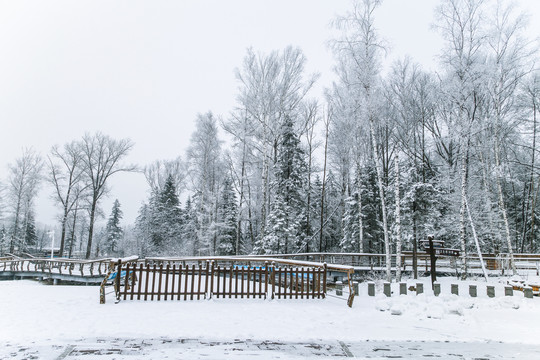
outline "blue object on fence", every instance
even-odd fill
[[[114,272],[113,274],[112,272],[108,279],[109,280],[114,280],[116,278],[117,274],[117,272]],[[119,277],[124,278],[125,278],[126,274],[126,271],[124,270],[121,271],[121,276]]]

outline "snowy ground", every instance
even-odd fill
[[[442,296],[436,297],[429,294],[385,297],[381,295],[367,297],[367,284],[361,284],[360,295],[356,297],[352,309],[346,306],[345,300],[330,296],[323,300],[269,300],[223,299],[164,302],[125,301],[115,305],[111,294],[106,305],[99,305],[99,287],[49,286],[31,281],[4,281],[0,283],[0,359],[51,359],[92,358],[97,356],[101,359],[202,359],[230,358],[289,359],[328,356],[366,358],[418,358],[433,357],[457,359],[538,359],[540,351],[540,298],[526,299],[518,292],[512,297],[503,297],[503,283],[496,283],[497,298],[488,298],[485,294],[485,283],[478,281],[478,298],[469,298],[466,282],[460,288],[461,296],[450,295],[450,279],[442,279]],[[398,293],[397,284],[393,284],[394,295]],[[430,287],[426,281],[426,294]]]

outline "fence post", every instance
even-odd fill
[[[458,295],[459,295],[459,288],[458,284],[451,284],[451,294]]]
[[[391,296],[391,284],[388,282],[384,282],[383,287],[383,291],[386,296],[389,297]]]
[[[373,282],[368,282],[368,295],[371,296],[375,296],[375,283]]]
[[[487,295],[487,296],[491,298],[495,297],[495,287],[492,285],[488,285],[486,289]]]
[[[524,296],[525,298],[529,298],[532,299],[533,297],[532,287],[528,286],[526,286],[523,288]]]
[[[509,285],[505,286],[505,296],[513,296],[513,287]]]
[[[406,295],[407,293],[407,284],[405,282],[401,282],[399,285],[399,290],[400,288],[399,293],[401,295]]]
[[[117,304],[120,300],[120,289],[121,265],[121,259],[119,259],[117,265],[117,269],[116,273],[115,284],[116,302]]]
[[[441,291],[441,284],[437,282],[434,282],[433,285],[433,291],[435,296],[439,296]]]
[[[423,287],[423,283],[417,283],[416,286],[416,294],[418,295],[423,293],[424,291]]]
[[[359,283],[357,281],[353,281],[353,288],[355,295],[359,295]]]
[[[477,287],[478,286],[470,284],[472,285],[469,286],[469,295],[472,297],[477,297]]]

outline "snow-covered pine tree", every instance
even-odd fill
[[[183,225],[182,234],[185,240],[186,244],[185,254],[189,255],[196,256],[200,255],[200,244],[198,241],[197,233],[198,225],[198,218],[197,213],[194,207],[191,197],[188,197],[185,204],[183,214]]]
[[[223,184],[223,188],[221,194],[221,198],[219,203],[218,216],[217,246],[216,253],[218,255],[239,255],[242,249],[242,244],[237,244],[237,226],[238,206],[236,202],[236,195],[234,191],[230,177],[226,177]]]
[[[275,178],[271,186],[275,191],[275,196],[272,200],[267,225],[264,236],[256,245],[255,252],[260,253],[282,253],[297,252],[304,248],[306,240],[305,201],[305,179],[307,167],[304,152],[301,147],[299,138],[294,129],[294,124],[291,118],[287,116],[281,128],[281,140],[278,146],[277,160],[274,168]]]
[[[33,210],[30,210],[27,215],[26,217],[25,230],[24,242],[25,246],[33,246],[37,244],[38,237],[37,237],[34,212]]]
[[[183,224],[183,219],[180,201],[178,196],[175,179],[170,173],[166,180],[162,190],[159,196],[156,222],[159,222],[159,228],[155,231],[159,231],[165,247],[168,253],[173,253],[178,254],[182,252],[183,246],[181,232]]]
[[[105,250],[108,255],[113,255],[117,254],[119,250],[118,245],[120,241],[123,236],[123,230],[120,226],[120,220],[122,219],[123,215],[118,199],[116,199],[113,205],[106,227],[106,237]]]

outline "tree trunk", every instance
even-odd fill
[[[510,266],[513,272],[513,276],[517,274],[517,272],[514,260],[513,250],[511,242],[511,238],[508,220],[507,216],[506,207],[504,202],[501,181],[501,168],[499,152],[500,151],[499,144],[497,137],[495,139],[495,161],[497,170],[496,173],[496,180],[498,195],[499,203],[499,207],[502,214],[505,228],[508,250],[510,258]]]
[[[395,210],[396,232],[396,280],[397,282],[401,281],[401,254],[402,248],[401,229],[400,206],[400,179],[399,160],[399,156],[396,152],[395,163],[395,170],[396,174],[395,187],[395,204],[396,208]]]
[[[390,282],[392,277],[391,276],[391,255],[390,242],[388,234],[387,220],[385,198],[383,183],[382,172],[380,160],[377,151],[377,143],[375,135],[375,128],[374,120],[371,115],[369,122],[372,141],[373,153],[374,158],[376,165],[377,180],[381,202],[382,218],[383,223],[384,245],[385,252],[386,258],[386,271],[387,281]]]
[[[488,281],[488,275],[485,267],[481,250],[478,238],[476,232],[473,220],[471,214],[469,205],[467,199],[465,199],[465,203],[469,220],[475,243],[479,260],[481,264],[482,271],[484,275],[486,282]]]
[[[91,255],[91,251],[93,235],[95,218],[95,213],[97,204],[97,200],[94,198],[92,202],[90,213],[89,225],[89,229],[87,247],[85,258],[89,259]]]
[[[461,160],[461,203],[459,220],[460,230],[460,236],[461,258],[462,260],[461,279],[464,280],[467,278],[468,268],[467,263],[466,240],[466,228],[465,217],[467,196],[468,178],[468,160],[469,162],[468,153],[469,152],[468,145],[469,139],[462,139]]]

